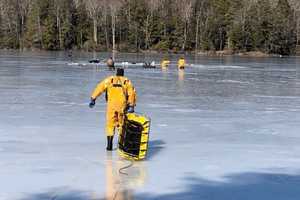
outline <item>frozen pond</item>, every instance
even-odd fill
[[[94,109],[88,107],[89,97],[97,82],[113,73],[104,68],[92,66],[69,66],[70,58],[64,53],[48,52],[32,53],[10,53],[0,51],[0,200],[111,200],[115,199],[130,200],[152,200],[156,199],[177,200],[295,200],[300,198],[300,58],[249,58],[227,57],[221,58],[187,57],[188,63],[193,64],[183,72],[178,72],[174,65],[167,70],[155,69],[129,68],[125,70],[125,75],[133,81],[138,93],[138,105],[136,110],[151,117],[152,121],[148,159],[141,162],[135,162],[132,167],[119,173],[119,169],[131,162],[119,159],[116,151],[106,153],[106,138],[104,133],[105,107],[104,97],[99,98]],[[133,61],[154,60],[158,63],[164,55],[138,55],[122,54],[117,56],[118,61]],[[84,62],[93,57],[93,54],[74,53],[73,62]],[[179,55],[172,55],[171,60],[175,63]],[[106,58],[108,54],[98,54],[99,58]]]

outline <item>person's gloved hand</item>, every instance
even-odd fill
[[[91,98],[91,100],[89,104],[89,107],[92,108],[94,107],[96,103],[95,101],[96,100]]]
[[[128,106],[127,111],[127,113],[134,113],[134,106]]]

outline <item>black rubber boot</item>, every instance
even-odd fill
[[[107,149],[106,147],[107,151],[112,151],[113,145],[113,136],[107,136]]]

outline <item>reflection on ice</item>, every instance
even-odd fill
[[[143,162],[125,161],[127,160],[121,159],[114,162],[111,152],[108,152],[106,156],[106,200],[134,200],[134,190],[136,190],[144,185],[146,177],[146,173],[145,168]]]
[[[184,81],[185,75],[185,71],[183,70],[178,70],[178,80],[180,81]]]

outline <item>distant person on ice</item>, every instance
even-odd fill
[[[111,76],[106,78],[97,85],[93,92],[91,96],[90,108],[94,108],[96,100],[102,93],[106,92],[107,109],[106,118],[106,124],[107,146],[107,150],[112,152],[113,141],[113,137],[115,133],[115,129],[118,129],[119,133],[123,130],[122,129],[126,112],[130,113],[134,113],[134,107],[136,103],[136,95],[135,90],[131,82],[128,78],[124,77],[124,69],[118,68],[115,76]]]
[[[115,70],[114,61],[112,57],[111,57],[107,60],[106,64],[107,62],[107,67],[111,70]]]
[[[161,62],[161,68],[163,68],[163,69],[168,67],[170,63],[170,60],[169,59],[165,57],[165,59],[164,57],[162,61]]]
[[[184,57],[180,57],[180,59],[178,61],[178,69],[183,70],[181,69],[185,69],[186,63]]]

